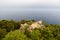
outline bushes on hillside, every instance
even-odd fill
[[[22,20],[18,22],[11,20],[0,20],[0,40],[60,40],[60,25],[56,24],[47,24],[49,23],[45,24],[44,23],[45,27],[43,30],[39,29],[35,29],[31,32],[30,33],[27,29],[27,27],[24,32],[20,30],[17,30],[20,28],[20,24],[22,24],[26,22],[27,23],[30,25],[31,24],[36,21],[32,20]]]

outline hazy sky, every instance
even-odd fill
[[[60,11],[60,0],[0,0],[0,10],[1,12],[10,11],[41,11],[39,10],[44,11]]]
[[[60,8],[60,0],[0,0],[0,8],[2,7],[6,8],[5,7],[11,8],[9,7],[16,8]]]
[[[0,0],[0,11],[5,11],[5,10],[11,11],[14,10],[17,11],[18,9],[21,9],[21,10],[38,10],[41,9],[46,11],[46,10],[56,10],[56,9],[60,11],[60,0]],[[5,9],[5,10],[4,9]]]
[[[0,19],[17,19],[17,20],[21,18],[33,18],[38,19],[42,18],[40,19],[45,19],[46,17],[46,20],[52,22],[50,21],[55,22],[60,23],[59,20],[60,22],[60,0],[0,0]],[[40,17],[41,18],[39,18],[39,17]],[[55,20],[56,21],[54,21],[54,20]],[[57,22],[57,21],[58,21],[59,22]]]
[[[7,15],[9,13],[1,13],[4,12],[14,12],[18,11],[16,12],[21,11],[60,11],[60,0],[0,0],[0,14],[6,15],[5,14]]]

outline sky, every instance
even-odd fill
[[[27,18],[25,19],[29,18],[33,18],[37,19],[38,17],[38,20],[40,16],[41,19],[45,19],[46,17],[47,22],[49,19],[50,23],[52,21],[53,22],[58,21],[57,24],[59,22],[60,24],[59,19],[60,21],[59,17],[60,18],[59,14],[60,16],[60,0],[0,0],[0,19],[13,19],[17,20],[21,18],[22,19],[23,18]],[[42,17],[41,18],[41,16],[42,16]],[[48,20],[47,21],[47,19],[48,19]],[[53,21],[54,20],[56,21]]]
[[[8,11],[20,11],[18,10],[23,11],[40,11],[38,10],[45,11],[60,11],[60,0],[0,0],[0,10],[1,12],[5,11],[3,12]]]
[[[12,8],[60,8],[60,1],[58,0],[0,0],[0,7],[7,8],[5,7]]]

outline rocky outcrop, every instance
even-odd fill
[[[30,25],[26,24],[28,23],[22,24],[21,25],[20,30],[21,30],[25,31],[23,30],[27,27],[28,30],[31,31],[35,29],[35,28],[43,30],[45,27],[43,23],[44,22],[40,20],[40,21],[35,22]]]

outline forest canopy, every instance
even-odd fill
[[[54,24],[44,23],[45,27],[43,30],[39,29],[35,29],[31,32],[29,32],[26,28],[24,32],[20,30],[21,24],[22,24],[26,23],[30,25],[34,22],[37,22],[33,19],[34,20],[23,20],[25,19],[21,20],[17,22],[13,20],[0,20],[0,40],[60,40],[60,25],[58,24]]]

